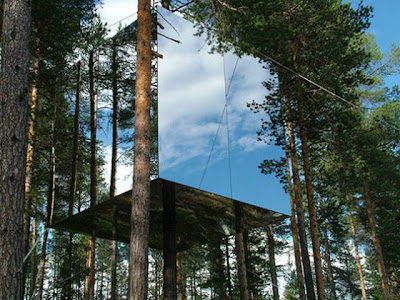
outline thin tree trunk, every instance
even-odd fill
[[[302,154],[304,166],[303,165],[306,185],[306,191],[308,203],[308,213],[310,225],[310,229],[313,249],[314,262],[316,278],[318,299],[323,300],[325,299],[325,287],[322,263],[318,230],[317,212],[314,198],[313,193],[313,189],[310,165],[309,156],[308,142],[308,138],[304,122],[304,116],[302,110],[299,117],[300,137],[302,150]]]
[[[117,44],[115,39],[113,42],[112,63],[113,79],[113,88],[112,92],[113,98],[113,135],[112,146],[111,169],[110,192],[110,199],[114,199],[116,192],[117,159],[118,147],[118,113],[119,105],[118,82],[118,49]],[[117,300],[117,295],[116,291],[117,289],[117,266],[118,258],[117,235],[117,226],[116,211],[113,220],[113,229],[112,252],[111,277],[111,300]]]
[[[176,260],[177,276],[177,290],[178,294],[177,299],[180,300],[184,300],[185,298],[185,290],[183,277],[182,268],[181,254],[178,252],[176,256]]]
[[[269,263],[271,275],[271,279],[273,294],[273,299],[275,300],[279,300],[279,294],[278,285],[277,272],[275,260],[275,243],[273,229],[271,222],[266,226],[266,230],[268,245],[268,251]]]
[[[362,267],[361,262],[358,245],[357,236],[357,231],[356,226],[354,222],[353,217],[351,206],[350,197],[349,195],[346,195],[346,199],[348,210],[349,221],[352,233],[355,255],[357,268],[359,274],[360,284],[363,300],[367,300],[367,296],[364,279]]]
[[[29,297],[31,297],[35,291],[36,289],[36,284],[37,264],[37,215],[38,211],[37,206],[37,201],[36,196],[33,205],[33,210],[34,212],[32,224],[32,247],[34,247],[34,250],[32,251],[31,258],[31,272],[30,270],[31,275],[30,282]]]
[[[383,294],[385,300],[390,300],[390,293],[387,274],[386,272],[383,255],[379,238],[376,229],[376,224],[373,205],[370,193],[369,183],[367,178],[365,174],[362,174],[362,181],[364,189],[366,200],[366,206],[368,218],[370,225],[371,233],[374,246],[377,258],[379,274],[380,276],[382,286]]]
[[[299,295],[300,300],[306,300],[304,285],[304,279],[302,271],[301,256],[299,244],[299,236],[296,223],[296,216],[295,201],[293,195],[293,191],[292,180],[290,170],[290,166],[289,161],[290,153],[289,148],[285,144],[285,154],[286,170],[288,182],[288,188],[291,207],[290,226],[292,234],[295,262],[297,279]]]
[[[243,208],[242,204],[234,200],[235,220],[235,224],[236,230],[235,237],[235,241],[237,260],[239,282],[240,300],[249,300],[250,298],[248,287],[247,272],[246,267],[245,254],[244,239]]]
[[[224,272],[223,259],[223,254],[221,250],[221,247],[222,237],[218,237],[217,241],[216,241],[215,245],[212,245],[213,251],[213,258],[214,266],[215,270],[214,270],[217,276],[217,285],[215,290],[216,298],[222,300],[228,299],[227,298],[225,282],[226,281]]]
[[[129,300],[142,300],[147,298],[148,288],[148,246],[149,224],[150,196],[150,108],[151,64],[152,59],[151,48],[151,29],[152,19],[150,10],[151,4],[151,0],[139,0],[138,7],[137,59],[136,86],[135,104],[134,163],[134,177],[132,199],[131,226],[129,266]]]
[[[333,270],[331,261],[329,243],[328,237],[327,224],[326,219],[323,223],[323,229],[325,248],[325,258],[327,265],[327,274],[330,287],[330,294],[331,300],[335,300],[337,299],[336,294],[336,288],[333,274]],[[321,202],[322,204],[322,199]]]
[[[74,126],[73,140],[72,169],[70,189],[69,208],[68,212],[68,216],[72,216],[73,214],[75,204],[77,185],[77,172],[78,160],[79,138],[80,104],[80,99],[81,77],[81,60],[77,64],[76,92],[75,103]]]
[[[296,147],[295,140],[294,129],[294,125],[291,120],[292,116],[291,107],[291,103],[290,99],[288,95],[285,96],[287,119],[288,117],[287,125],[288,129],[289,145],[290,149],[292,170],[294,186],[295,204],[298,226],[299,233],[301,254],[304,272],[305,282],[307,293],[307,300],[315,300],[315,296],[314,287],[311,268],[308,250],[306,232],[305,222],[304,211],[303,205],[301,197],[301,190],[300,177],[298,167]]]
[[[232,299],[232,291],[231,276],[231,272],[230,261],[229,246],[229,242],[228,238],[230,237],[226,237],[225,240],[225,249],[226,263],[227,271],[226,269],[227,275],[228,299]]]
[[[29,243],[31,215],[31,198],[30,194],[31,190],[31,184],[33,173],[34,145],[35,128],[36,118],[36,111],[38,103],[38,99],[39,93],[38,94],[39,66],[39,41],[37,38],[35,42],[36,44],[35,54],[33,57],[33,72],[30,98],[28,119],[27,154],[25,174],[25,199],[24,222],[24,254],[26,255],[29,250]],[[27,265],[25,262],[23,270],[23,290],[25,290],[25,286],[27,273]]]
[[[80,99],[81,77],[81,61],[79,61],[76,66],[77,66],[76,88],[75,103],[74,125],[73,140],[72,166],[72,170],[70,188],[70,192],[68,212],[68,216],[71,217],[73,214],[76,200],[77,180],[78,153],[79,145],[79,132],[80,110]],[[68,256],[68,282],[66,298],[68,300],[72,300],[72,283],[73,279],[72,272],[72,261],[73,233],[69,233],[69,243],[67,248]]]
[[[38,277],[38,281],[39,285],[38,290],[38,295],[37,299],[42,300],[43,296],[44,282],[45,268],[46,260],[47,244],[49,231],[49,227],[51,226],[53,218],[55,197],[56,177],[55,147],[55,135],[54,137],[56,119],[57,111],[57,90],[56,92],[56,97],[54,101],[54,106],[53,117],[51,127],[51,139],[50,162],[50,169],[49,188],[47,206],[47,212],[45,228],[43,238],[41,257],[39,268]]]
[[[90,175],[91,179],[90,192],[90,206],[92,207],[96,205],[97,201],[97,153],[96,149],[97,135],[97,97],[94,79],[94,51],[91,51],[89,58],[89,73],[90,95],[90,103],[91,119],[90,123],[91,131],[91,152]],[[95,236],[94,231],[91,237],[89,237],[88,242],[88,248],[87,252],[86,265],[88,272],[85,279],[85,300],[93,300],[95,292]]]
[[[173,183],[166,181],[162,185],[163,195],[162,194],[163,202],[163,251],[164,267],[163,290],[163,299],[168,300],[177,300],[177,283],[176,260],[176,222],[175,199],[175,187]]]

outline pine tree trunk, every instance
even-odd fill
[[[301,142],[304,172],[306,185],[306,191],[308,203],[308,207],[311,237],[312,241],[315,271],[316,277],[318,300],[325,300],[325,287],[322,263],[318,230],[317,212],[314,198],[313,193],[313,187],[312,183],[310,163],[309,159],[308,138],[304,122],[303,112],[301,110],[299,118],[300,136]]]
[[[275,260],[275,243],[273,229],[272,224],[268,223],[266,227],[266,231],[268,248],[268,254],[270,271],[271,275],[271,279],[273,294],[273,300],[279,300],[279,294],[278,285],[277,272]]]
[[[248,287],[247,272],[246,267],[245,254],[244,239],[243,208],[242,204],[234,200],[235,220],[235,226],[236,230],[235,237],[235,241],[237,260],[239,282],[240,300],[249,300],[250,298]]]
[[[151,48],[151,29],[152,19],[150,10],[151,4],[151,0],[139,0],[138,7],[137,59],[136,86],[135,104],[134,163],[134,178],[132,200],[131,225],[129,267],[129,300],[142,300],[147,298],[148,288],[148,246],[149,224],[150,196],[150,107],[151,63],[152,59]]]
[[[26,162],[27,121],[28,117],[29,89],[28,79],[29,69],[29,48],[31,12],[30,1],[16,0],[6,0],[2,2],[3,21],[1,29],[1,42],[0,103],[0,208],[0,299],[19,300],[24,297],[24,286],[22,272],[23,268],[24,248],[24,185]]]
[[[97,137],[97,96],[94,79],[94,52],[91,50],[89,57],[89,73],[90,95],[90,106],[91,116],[90,120],[91,134],[91,152],[90,175],[91,179],[90,192],[90,206],[92,207],[97,204],[97,153],[96,149]],[[86,265],[88,272],[85,279],[85,300],[94,300],[95,288],[95,235],[93,232],[92,235],[88,240],[88,248],[87,252]]]
[[[68,212],[68,216],[70,217],[73,215],[75,204],[77,185],[77,173],[78,159],[79,141],[80,101],[81,74],[81,60],[76,64],[77,68],[76,87],[75,104],[74,125],[73,140],[72,165],[72,170],[70,186],[70,192]],[[66,297],[67,300],[72,300],[72,263],[73,233],[69,233],[69,243],[67,248],[68,256],[68,273],[67,277],[68,278]]]
[[[177,300],[177,283],[176,260],[176,223],[175,200],[175,187],[173,183],[165,181],[162,187],[163,193],[162,197],[163,203],[163,251],[164,267],[163,290],[163,299],[168,300]]]
[[[81,60],[77,64],[76,92],[75,110],[74,119],[73,147],[72,159],[72,169],[70,189],[70,194],[69,205],[68,216],[72,216],[73,214],[75,204],[77,185],[77,173],[79,145],[80,110],[80,99],[81,77]]]
[[[290,170],[290,166],[289,161],[290,153],[289,148],[285,144],[285,154],[286,170],[288,182],[288,188],[291,207],[290,226],[292,234],[294,253],[295,259],[296,273],[298,286],[299,296],[300,300],[306,300],[304,285],[304,279],[302,269],[301,260],[301,256],[299,244],[299,237],[296,222],[296,216],[295,201],[293,195],[293,191],[292,180]]]
[[[53,117],[51,127],[51,138],[50,161],[50,169],[49,186],[47,206],[47,212],[45,228],[43,238],[41,257],[38,274],[38,280],[39,284],[38,291],[38,295],[37,299],[42,300],[43,296],[45,270],[46,260],[47,244],[49,231],[49,227],[51,226],[53,218],[55,198],[56,179],[55,174],[56,176],[55,145],[55,135],[54,137],[56,119],[57,113],[57,90],[55,93],[56,97],[54,101],[54,106]]]
[[[30,194],[31,188],[31,184],[33,173],[34,147],[35,126],[36,120],[36,111],[38,103],[38,99],[39,93],[38,94],[39,60],[40,55],[39,52],[39,40],[37,39],[35,40],[36,46],[35,54],[33,57],[33,72],[29,107],[28,122],[27,158],[26,162],[25,177],[25,199],[24,222],[24,254],[26,255],[29,250],[29,245],[31,214],[31,198]],[[27,273],[27,264],[24,264],[23,273],[23,290],[25,290],[26,279]]]
[[[113,79],[112,95],[113,97],[113,135],[112,146],[111,169],[110,192],[110,199],[114,198],[116,194],[116,184],[117,166],[118,144],[118,115],[119,105],[118,82],[118,49],[115,39],[113,42],[112,63]],[[117,290],[117,267],[118,257],[117,236],[117,226],[116,211],[113,218],[113,229],[112,252],[111,277],[111,300],[117,300],[116,288]]]
[[[225,257],[226,263],[227,283],[228,295],[228,299],[232,299],[232,293],[231,274],[230,260],[229,247],[229,237],[226,237],[225,240]]]
[[[367,296],[364,279],[362,267],[361,262],[358,245],[357,236],[357,230],[353,218],[351,206],[350,197],[351,196],[347,195],[346,200],[348,208],[348,213],[350,226],[351,228],[354,247],[356,262],[357,267],[359,275],[361,291],[362,293],[363,300],[367,300]]]
[[[216,241],[215,245],[211,245],[211,246],[213,250],[213,255],[214,271],[216,275],[217,283],[215,287],[216,289],[215,288],[216,299],[224,300],[227,299],[226,289],[225,282],[226,281],[224,272],[223,259],[223,254],[221,250],[221,247],[222,237],[218,237],[217,241]]]
[[[183,277],[182,268],[181,254],[178,252],[176,256],[176,260],[177,276],[177,290],[178,294],[177,299],[180,300],[184,300],[185,298],[185,290]]]
[[[295,204],[298,226],[299,233],[301,254],[304,272],[305,282],[308,300],[316,300],[315,296],[314,287],[311,268],[308,250],[306,232],[304,210],[301,195],[301,190],[300,177],[298,167],[296,146],[295,142],[294,125],[291,120],[292,116],[291,107],[291,103],[290,99],[287,94],[285,97],[286,108],[286,112],[288,120],[287,122],[289,142],[292,170],[294,186]]]
[[[382,286],[383,294],[385,300],[390,300],[390,293],[387,274],[386,272],[383,255],[380,242],[378,235],[376,231],[376,224],[373,205],[370,193],[369,183],[366,175],[362,173],[362,181],[364,189],[366,201],[366,205],[367,213],[371,231],[372,237],[373,242],[377,258],[379,274],[380,276]]]
[[[35,198],[33,205],[33,210],[34,212],[32,224],[32,247],[34,247],[34,250],[32,251],[31,258],[31,269],[30,273],[31,275],[30,282],[29,297],[31,297],[34,293],[36,289],[36,285],[37,263],[37,215],[38,211],[37,206],[37,199]]]
[[[336,294],[336,288],[334,279],[333,274],[333,270],[331,261],[329,243],[328,236],[327,225],[326,221],[324,221],[323,226],[324,239],[325,247],[325,258],[327,265],[327,271],[328,279],[330,286],[330,294],[331,300],[335,300],[337,299]]]

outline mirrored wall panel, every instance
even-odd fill
[[[258,166],[265,159],[279,158],[284,155],[282,149],[256,140],[261,126],[261,119],[267,115],[253,113],[247,105],[253,101],[262,102],[267,92],[262,83],[270,78],[270,73],[254,58],[246,56],[240,58],[232,53],[225,54],[213,53],[204,36],[196,36],[197,30],[192,23],[181,16],[159,7],[158,20],[165,28],[158,30],[158,52],[164,56],[158,62],[159,177],[228,197],[264,208],[286,213],[290,211],[289,197],[284,191],[283,187],[273,175],[262,175]]]

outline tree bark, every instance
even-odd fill
[[[289,161],[290,153],[289,148],[285,144],[285,154],[286,170],[288,182],[288,188],[291,207],[290,226],[292,234],[294,254],[295,258],[296,273],[299,293],[299,300],[306,300],[304,285],[304,279],[302,271],[301,256],[299,244],[299,236],[296,223],[296,216],[295,201],[293,195],[293,191],[292,180],[290,170],[290,166]]]
[[[337,299],[336,294],[336,288],[333,274],[333,270],[331,260],[330,253],[328,236],[327,225],[326,221],[324,221],[323,226],[324,239],[325,247],[325,258],[327,265],[327,271],[328,279],[330,287],[330,296],[332,300],[336,300]]]
[[[37,299],[42,300],[43,296],[44,282],[45,269],[46,259],[47,243],[48,239],[49,229],[52,223],[54,210],[55,196],[56,179],[55,174],[56,176],[55,145],[55,127],[57,112],[57,90],[55,90],[54,109],[53,113],[53,117],[51,127],[51,138],[50,161],[50,172],[48,197],[47,206],[47,212],[45,228],[43,238],[42,250],[41,254],[41,258],[38,275],[38,281],[39,285],[38,290],[38,295]]]
[[[74,124],[73,141],[72,164],[72,170],[70,186],[70,192],[68,212],[68,216],[70,217],[73,215],[76,199],[77,181],[77,177],[78,155],[79,147],[80,107],[80,100],[81,78],[81,61],[79,61],[76,66],[77,67],[76,88],[75,103]],[[72,300],[72,261],[73,233],[69,233],[69,243],[67,248],[68,256],[68,273],[67,277],[68,278],[66,297],[67,300]]]
[[[180,300],[184,300],[185,298],[185,289],[183,277],[182,268],[181,254],[178,252],[176,256],[176,260],[177,276],[177,290],[178,294],[177,299]]]
[[[309,157],[308,144],[308,138],[304,122],[304,116],[302,111],[300,111],[299,122],[303,162],[305,164],[303,165],[306,185],[306,191],[308,203],[308,213],[310,225],[310,229],[313,249],[314,262],[316,278],[318,299],[323,300],[325,299],[325,287],[321,255],[320,250],[320,246],[318,230],[317,212],[313,193],[313,189],[310,165]]]
[[[346,199],[348,210],[349,221],[352,233],[353,242],[357,268],[359,274],[360,284],[363,300],[367,300],[367,296],[364,279],[362,267],[361,262],[358,245],[357,236],[357,231],[356,226],[354,222],[353,217],[351,206],[350,197],[349,195],[346,195]]]
[[[152,21],[150,9],[151,5],[150,0],[139,0],[138,7],[137,59],[136,86],[135,104],[134,163],[134,177],[132,199],[131,226],[129,268],[130,283],[129,286],[129,300],[142,300],[147,298],[148,288],[148,246],[149,224],[150,196],[150,145],[151,141],[150,132],[150,109],[151,65],[152,56],[151,51],[151,25]]]
[[[4,0],[3,5],[3,22],[1,30],[1,49],[0,98],[0,191],[0,299],[19,300],[23,298],[24,289],[22,272],[23,268],[24,246],[24,183],[26,163],[26,152],[27,126],[29,95],[29,86],[28,82],[29,66],[30,12],[31,12],[30,1],[16,0]]]
[[[273,229],[272,224],[268,223],[266,227],[266,231],[267,237],[269,264],[271,275],[271,279],[273,294],[273,300],[279,300],[279,294],[278,285],[277,272],[275,260],[275,243]]]
[[[226,266],[227,280],[228,298],[228,299],[232,299],[232,293],[231,274],[230,260],[229,247],[229,237],[226,237],[225,240],[225,252]]]
[[[235,241],[237,260],[239,282],[240,300],[249,300],[250,296],[249,294],[248,285],[246,265],[245,257],[244,236],[244,231],[243,208],[242,204],[237,201],[234,201],[235,221],[235,226],[236,230],[235,237]]]
[[[37,39],[35,40],[36,46],[35,53],[33,56],[33,72],[29,107],[28,122],[27,151],[27,156],[25,174],[25,199],[24,222],[24,254],[26,255],[29,250],[29,245],[31,214],[31,198],[30,194],[31,188],[31,184],[33,173],[34,147],[35,126],[36,120],[36,111],[38,103],[38,97],[39,63],[40,54],[39,49],[39,40]],[[23,290],[25,291],[26,278],[27,274],[27,265],[25,262],[23,270]]]
[[[37,201],[36,196],[33,205],[33,210],[34,212],[32,224],[32,247],[34,247],[34,250],[32,251],[31,258],[31,269],[30,273],[31,275],[30,282],[29,297],[31,297],[34,293],[36,289],[36,285],[37,263],[37,215],[38,211],[37,206]]]
[[[113,135],[112,146],[111,169],[110,192],[110,199],[114,199],[116,192],[117,159],[118,151],[118,115],[119,105],[118,82],[118,47],[116,41],[117,40],[113,40],[112,61],[112,69],[113,73],[112,82],[113,110]],[[112,249],[112,255],[111,278],[111,300],[116,300],[117,296],[116,291],[117,287],[116,280],[117,272],[118,250],[116,237],[117,233],[117,229],[116,228],[117,224],[116,215],[113,219],[113,232]]]
[[[90,95],[90,108],[91,116],[90,120],[91,134],[91,151],[90,174],[91,179],[90,192],[90,206],[92,207],[97,204],[97,152],[96,148],[97,140],[97,96],[94,75],[94,51],[92,50],[89,55],[89,73]],[[95,236],[94,231],[88,241],[88,248],[86,262],[86,266],[88,270],[85,280],[85,300],[93,300],[95,292]]]
[[[290,96],[286,95],[285,94],[286,112],[288,120],[287,122],[289,142],[292,170],[294,186],[295,204],[299,233],[301,254],[304,272],[305,282],[308,300],[316,300],[315,296],[314,287],[311,268],[308,250],[306,232],[304,210],[302,201],[301,196],[301,190],[300,177],[298,167],[296,145],[295,140],[294,125],[291,120],[292,116]]]
[[[224,272],[223,259],[223,254],[221,250],[222,238],[223,237],[219,237],[216,241],[215,245],[211,245],[211,246],[213,250],[213,258],[214,268],[213,272],[215,272],[217,281],[217,285],[215,287],[215,298],[217,299],[224,300],[228,298],[227,294],[226,293],[226,287],[225,283],[226,281]]]
[[[390,298],[390,292],[387,275],[385,267],[383,255],[379,238],[376,229],[376,224],[373,205],[372,200],[370,194],[370,189],[368,180],[366,174],[362,174],[362,184],[363,184],[366,201],[366,206],[368,218],[374,246],[377,258],[378,265],[378,269],[381,281],[384,299],[389,300]]]
[[[164,181],[162,186],[163,194],[163,251],[164,267],[163,290],[163,299],[168,300],[177,300],[177,283],[176,260],[176,222],[175,199],[175,188],[174,184],[168,181]]]

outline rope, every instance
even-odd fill
[[[198,187],[200,189],[202,185],[205,175],[207,171],[212,154],[214,149],[218,134],[222,123],[224,114],[227,107],[226,103],[225,103],[220,119],[219,123],[214,139],[205,167]]]

